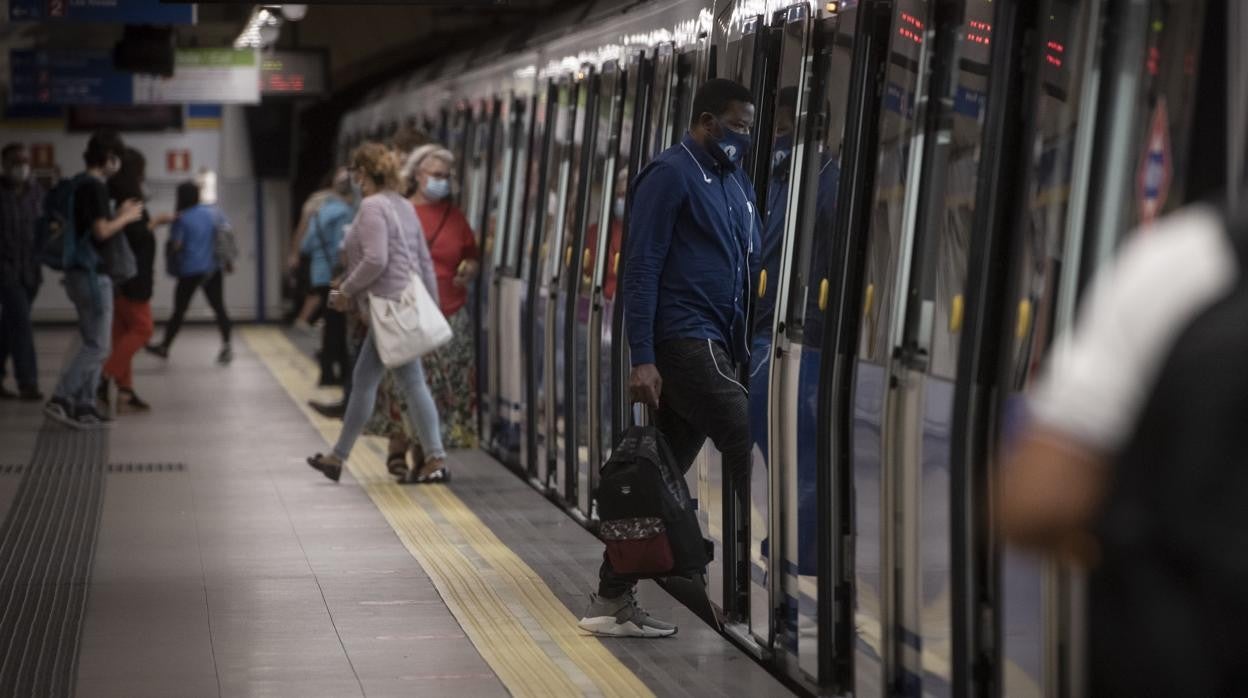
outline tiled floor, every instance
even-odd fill
[[[507,693],[423,570],[361,487],[345,478],[339,486],[317,476],[301,461],[309,452],[326,449],[322,437],[246,344],[236,341],[236,362],[227,368],[213,364],[218,344],[211,329],[191,328],[179,340],[167,364],[142,355],[137,361],[136,387],[156,408],[149,414],[124,416],[110,433],[108,462],[181,462],[185,471],[109,474],[82,639],[78,676],[78,696],[493,696]],[[580,613],[593,583],[601,548],[594,538],[483,453],[463,453],[455,455],[453,492],[532,569],[573,613]],[[655,612],[682,624],[678,637],[660,642],[608,641],[602,643],[658,695],[781,695],[787,692],[764,671],[656,587],[645,584],[641,598]],[[41,418],[36,405],[0,402],[0,465],[28,459]],[[48,330],[38,335],[44,390],[51,388],[70,333]],[[20,476],[0,475],[0,506],[6,509]]]

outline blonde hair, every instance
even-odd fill
[[[398,189],[400,184],[400,165],[398,156],[385,146],[375,142],[370,142],[357,147],[351,155],[351,167],[370,179],[379,189]]]

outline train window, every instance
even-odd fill
[[[533,98],[521,97],[512,100],[511,133],[509,139],[509,147],[512,153],[505,177],[509,178],[511,184],[505,205],[507,209],[507,247],[503,263],[507,274],[520,277],[519,262],[525,218],[525,196],[528,172],[529,148],[532,138],[533,108]]]
[[[543,285],[551,283],[559,276],[557,260],[562,256],[560,232],[565,224],[565,209],[562,205],[566,198],[569,176],[569,159],[571,147],[571,130],[576,108],[573,101],[574,87],[568,80],[562,80],[554,89],[554,120],[551,124],[552,136],[548,139],[549,147],[547,155],[548,178],[543,204],[546,208],[540,252],[543,268],[540,281]]]
[[[544,221],[546,209],[542,204],[545,194],[549,169],[548,153],[550,148],[551,130],[548,126],[554,122],[553,112],[557,103],[556,88],[551,81],[541,88],[534,100],[533,121],[531,132],[525,207],[526,219],[521,277],[527,281],[531,280],[535,262],[534,249],[537,244]]]
[[[592,145],[591,137],[593,125],[592,119],[593,107],[591,90],[597,79],[591,67],[585,66],[582,70],[575,89],[576,106],[569,162],[570,179],[565,200],[565,220],[562,261],[560,274],[568,273],[569,282],[567,288],[574,293],[580,274],[573,273],[581,268],[577,255],[584,226],[586,195],[588,188],[588,167],[590,160],[585,150]]]
[[[902,249],[908,200],[917,198],[918,181],[911,182],[911,166],[920,154],[911,152],[913,146],[922,144],[919,108],[926,100],[920,92],[926,90],[921,61],[926,58],[924,26],[930,23],[930,5],[924,0],[902,0],[896,7],[885,77],[884,94],[879,127],[879,144],[872,218],[867,245],[859,355],[861,359],[880,364],[886,361],[891,350],[889,342],[893,318],[899,262],[907,253]]]
[[[840,176],[853,58],[857,7],[844,9],[839,16],[821,19],[816,30],[817,49],[812,89],[805,111],[806,141],[810,143],[804,154],[802,185],[802,214],[795,241],[794,268],[786,327],[787,336],[795,343],[816,347],[822,340],[822,324],[830,286],[829,278]]]
[[[470,109],[465,106],[459,106],[453,113],[448,133],[447,146],[455,156],[457,164],[455,178],[455,196],[461,199],[466,186],[468,167],[468,156],[467,145],[471,130],[470,126],[472,117]]]
[[[600,265],[601,254],[617,251],[618,247],[602,253],[598,248],[599,234],[605,221],[608,231],[613,231],[610,202],[615,199],[614,184],[616,177],[616,150],[619,146],[619,128],[617,108],[621,100],[619,92],[622,86],[618,64],[610,62],[603,67],[599,82],[592,154],[592,162],[587,190],[586,231],[581,258],[582,279],[580,286],[581,296],[588,298],[593,290],[595,273]],[[619,235],[612,232],[607,241],[618,243]]]
[[[513,152],[510,148],[514,126],[511,114],[512,102],[508,99],[495,99],[493,105],[495,114],[489,129],[489,153],[487,165],[487,190],[485,194],[487,207],[485,222],[488,232],[485,252],[491,259],[491,263],[496,267],[502,264],[506,241],[503,237],[508,229],[507,217],[509,213],[507,202],[508,187],[507,180]]]
[[[943,198],[928,205],[929,218],[919,226],[920,252],[915,261],[917,293],[923,304],[909,309],[914,333],[931,333],[916,338],[921,345],[928,347],[929,369],[933,376],[952,379],[956,376],[970,241],[975,212],[980,154],[983,147],[985,108],[987,96],[994,4],[988,0],[967,2],[965,17],[957,39],[961,46],[961,58],[953,73],[952,107],[946,110],[948,140],[938,144],[938,157],[930,177],[943,185]],[[922,307],[930,308],[930,313],[918,312]]]
[[[693,50],[687,50],[678,54],[676,58],[675,83],[672,97],[669,101],[668,122],[670,133],[666,142],[669,146],[680,141],[688,129],[691,118],[693,96],[699,81],[696,77],[697,56]]]
[[[651,87],[651,95],[648,103],[649,123],[645,148],[645,161],[649,161],[671,145],[667,138],[670,132],[669,115],[672,88],[674,77],[674,47],[670,44],[663,44],[656,48],[654,63],[654,77]]]
[[[762,15],[754,15],[738,21],[730,30],[728,42],[724,53],[717,66],[718,76],[733,80],[748,87],[752,85],[755,50],[758,30],[762,25]]]

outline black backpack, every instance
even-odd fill
[[[1116,458],[1095,530],[1101,558],[1089,573],[1089,661],[1092,696],[1241,696],[1248,685],[1248,646],[1242,633],[1248,625],[1248,436],[1245,429],[1248,404],[1248,224],[1231,219],[1226,226],[1238,265],[1238,277],[1227,294],[1200,309],[1176,338],[1162,364],[1130,438]]]
[[[703,537],[684,476],[676,466],[670,449],[658,428],[633,426],[625,432],[611,457],[603,467],[597,494],[601,536],[606,544],[607,555],[616,574],[637,579],[702,574],[712,558],[713,545]]]

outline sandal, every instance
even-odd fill
[[[387,457],[386,467],[389,473],[393,476],[400,478],[405,478],[408,473],[408,468],[406,456],[406,451],[391,452]]]
[[[339,481],[342,469],[342,463],[329,463],[320,452],[313,456],[305,459],[309,466],[319,471],[332,481],[337,482]]]
[[[430,471],[423,473],[416,471],[412,471],[409,482],[419,484],[427,484],[448,483],[451,478],[450,472],[446,465],[445,459],[431,459],[425,463],[425,468],[434,463],[438,463],[437,467]]]

